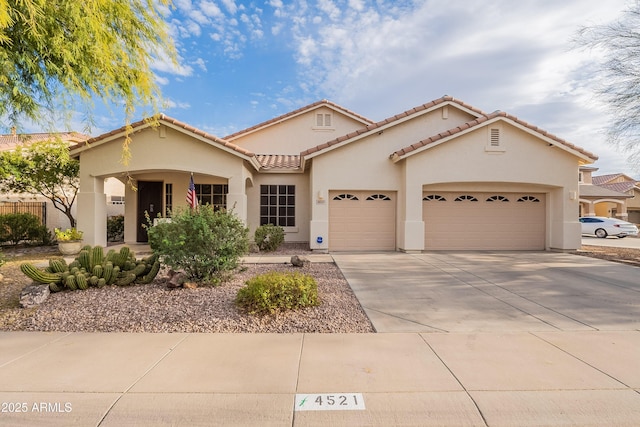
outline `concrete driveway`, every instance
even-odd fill
[[[640,268],[570,254],[549,252],[434,252],[422,254],[386,253],[366,254],[333,254],[334,259],[351,285],[356,295],[378,332],[488,332],[628,330],[640,330]]]

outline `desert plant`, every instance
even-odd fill
[[[137,260],[129,247],[122,247],[118,253],[112,249],[105,255],[102,246],[85,246],[71,263],[67,264],[63,258],[49,258],[49,266],[45,269],[40,269],[29,263],[21,264],[20,269],[26,276],[37,282],[47,284],[52,292],[57,292],[67,288],[71,290],[82,289],[87,289],[91,286],[101,287],[107,285],[114,285],[125,286],[133,283],[148,284],[155,278],[160,268],[160,262],[157,255],[152,255],[143,259]]]
[[[282,310],[295,309],[319,305],[317,286],[315,279],[307,274],[296,273],[270,272],[253,277],[246,282],[246,286],[240,289],[237,294],[236,301],[238,306],[253,314],[263,314],[272,313]]]
[[[124,236],[124,215],[117,215],[115,216],[111,216],[107,218],[107,237],[108,241],[113,242],[122,241]]]
[[[39,218],[34,215],[27,213],[12,213],[8,214],[0,215],[0,242],[7,242],[11,244],[16,245],[22,241],[41,241],[42,237],[42,226]]]
[[[188,278],[193,281],[217,283],[228,272],[236,268],[242,255],[246,254],[248,249],[248,231],[240,219],[231,212],[223,210],[215,211],[212,206],[207,205],[191,210],[179,210],[173,213],[171,222],[166,222],[148,227],[149,243],[154,253],[158,255],[163,263],[175,270],[183,270]]]
[[[284,241],[284,229],[280,226],[276,226],[272,224],[266,224],[257,228],[254,234],[254,240],[256,244],[261,251],[275,251]]]

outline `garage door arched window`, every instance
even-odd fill
[[[446,198],[440,195],[435,194],[431,194],[426,196],[421,200],[426,201],[437,201],[446,202]]]
[[[528,202],[539,203],[540,201],[537,197],[533,196],[526,195],[521,197],[516,201],[519,202]]]
[[[455,200],[456,202],[469,201],[474,202],[478,202],[478,199],[475,197],[471,195],[460,195],[462,196],[458,196]]]
[[[503,202],[509,202],[509,199],[504,196],[500,195],[495,195],[486,199],[486,202],[492,202],[496,201]]]
[[[391,201],[391,199],[389,196],[382,194],[375,194],[368,196],[366,200],[378,200]]]
[[[360,200],[355,195],[346,193],[345,194],[341,194],[334,197],[333,200],[353,200],[355,201]]]

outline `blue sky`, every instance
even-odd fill
[[[640,178],[640,172],[627,164],[625,155],[608,146],[603,130],[607,123],[606,111],[594,96],[594,63],[599,53],[571,49],[571,40],[580,26],[604,23],[616,18],[630,3],[624,0],[501,0],[483,1],[461,0],[278,0],[262,1],[230,0],[174,0],[174,7],[164,11],[180,55],[179,67],[159,59],[153,66],[168,103],[166,114],[221,137],[324,98],[376,121],[448,94],[487,112],[503,110],[599,155],[599,173],[623,172]],[[123,118],[98,112],[97,125],[91,132],[95,135],[121,126]]]

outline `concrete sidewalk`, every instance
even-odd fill
[[[0,332],[0,426],[47,425],[72,426],[355,426],[636,426],[640,423],[640,343],[637,268],[563,254],[536,253],[532,254],[442,253],[414,255],[392,253],[335,256],[359,298],[382,315],[373,319],[378,328],[391,332],[374,334],[193,334]],[[347,393],[358,393],[358,407],[336,409]],[[245,262],[289,262],[290,256],[248,257]],[[318,402],[316,394],[322,394],[323,410],[299,410],[303,401]],[[332,255],[309,255],[312,262],[331,262]],[[426,325],[428,330],[408,331],[416,325]]]
[[[0,425],[121,426],[139,425],[232,426],[278,426],[429,425],[522,426],[526,425],[633,426],[640,424],[640,331],[606,332],[581,332],[405,334],[250,334],[0,333]],[[317,393],[362,393],[365,410],[296,411],[295,396]]]

